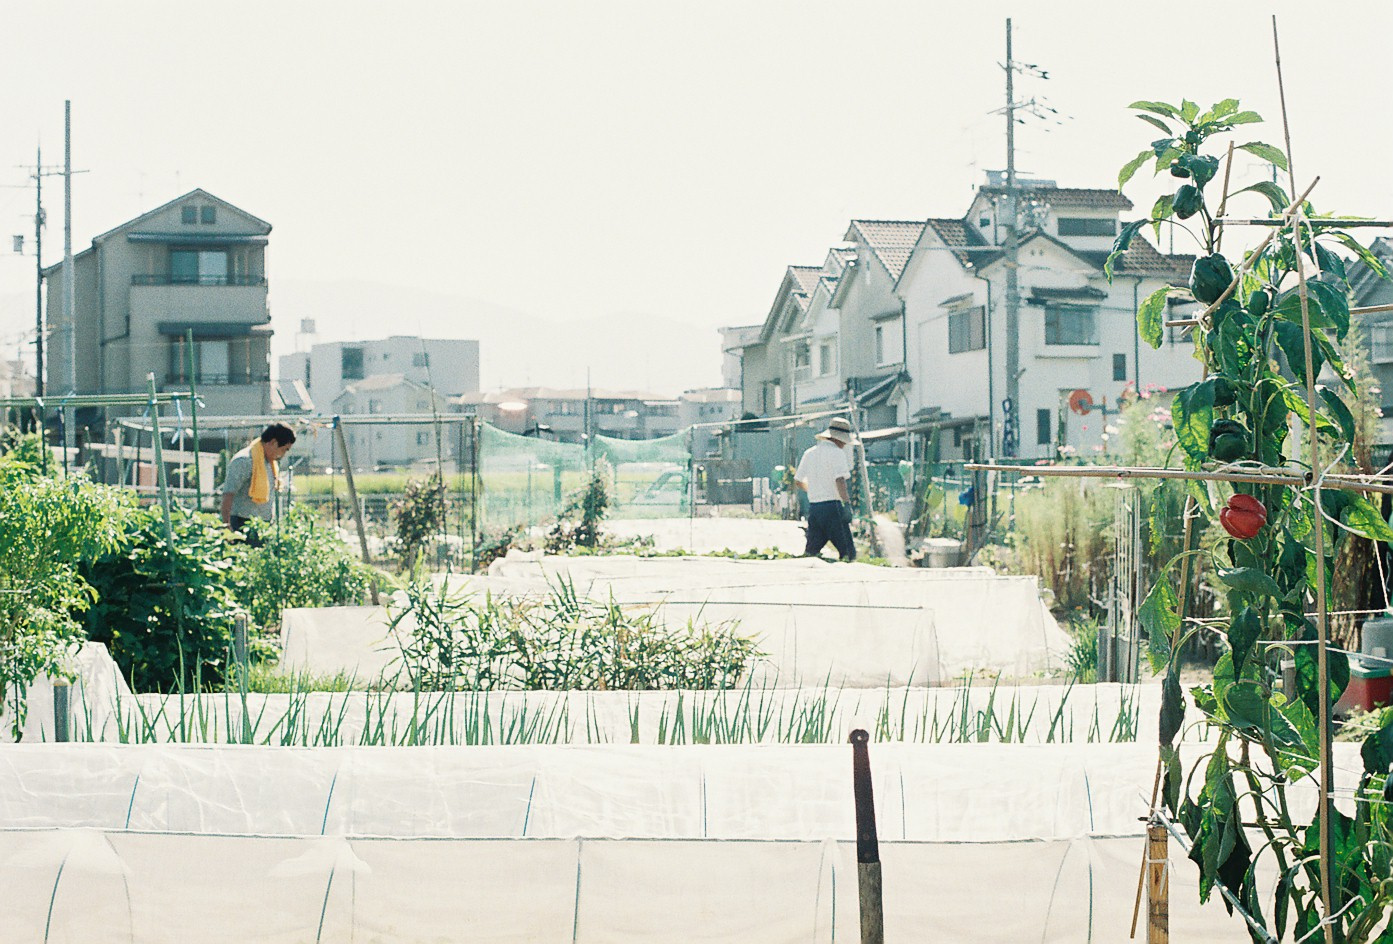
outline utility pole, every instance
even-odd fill
[[[1006,273],[1005,326],[1005,387],[1007,404],[1002,404],[1007,427],[1003,432],[1003,453],[1009,457],[1018,456],[1022,429],[1022,414],[1019,391],[1019,295],[1018,272],[1018,194],[1015,167],[1014,129],[1016,104],[1014,100],[1014,65],[1012,53],[1011,18],[1006,19],[1006,81],[1007,167],[1005,200],[1006,222],[1005,262]]]
[[[76,363],[75,280],[72,247],[72,179],[71,142],[71,100],[65,100],[64,185],[64,254],[63,277],[63,314],[68,333],[68,352],[71,385],[70,392],[77,393],[78,372]],[[73,437],[70,430],[67,438]]]
[[[35,314],[36,336],[35,388],[36,396],[43,397],[45,393],[45,323],[43,311],[43,288],[42,235],[46,220],[42,199],[42,181],[45,176],[55,176],[63,172],[55,168],[44,168],[41,147],[36,150],[36,163],[30,175],[36,186],[35,235]]]

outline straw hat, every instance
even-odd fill
[[[851,425],[846,418],[836,417],[831,420],[826,430],[816,434],[815,438],[832,441],[840,445],[846,445],[856,442],[856,437],[853,436]]]

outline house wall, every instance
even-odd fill
[[[436,431],[434,425],[391,423],[383,423],[370,426],[346,425],[344,429],[355,468],[373,468],[379,466],[406,466],[422,462],[433,463],[437,456]],[[432,398],[442,415],[448,411],[446,400],[410,383],[402,383],[392,388],[367,390],[347,390],[336,399],[334,406],[342,415],[403,414],[430,413]],[[443,438],[440,451],[447,465],[454,459],[457,426],[446,424],[441,427]]]

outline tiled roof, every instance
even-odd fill
[[[816,286],[819,278],[822,274],[822,268],[818,266],[790,266],[789,271],[793,278],[798,292],[805,294],[810,294]]]
[[[924,221],[892,221],[852,220],[845,239],[863,241],[869,246],[893,279],[898,281],[924,228]]]
[[[1128,250],[1114,263],[1113,272],[1120,275],[1149,276],[1170,279],[1186,279],[1195,257],[1183,254],[1169,255],[1162,254],[1143,237],[1139,233],[1133,240]],[[1106,262],[1109,251],[1079,251],[1079,255],[1101,268]]]
[[[977,230],[962,219],[940,218],[932,218],[926,221],[926,225],[933,230],[949,248],[965,248],[986,246],[986,242],[980,235]],[[988,258],[989,254],[960,252],[955,254],[963,264]]]
[[[1056,209],[1082,209],[1130,211],[1134,206],[1129,199],[1115,190],[1096,188],[1021,187],[1017,189],[1024,195],[1041,197]],[[981,187],[980,193],[994,195],[1002,195],[1007,191],[1000,187]]]

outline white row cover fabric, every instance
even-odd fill
[[[87,705],[101,727],[110,727],[115,705],[120,703],[133,704],[132,693],[105,645],[100,643],[86,642],[72,652],[67,665],[73,676],[69,689],[70,718],[87,717]],[[54,679],[41,677],[28,687],[25,697],[25,721],[22,727],[22,740],[32,741],[55,740]],[[0,697],[0,744],[11,743],[15,740],[11,715],[4,710],[10,699]],[[74,721],[74,728],[86,724]]]
[[[391,748],[310,749],[226,746],[15,745],[0,751],[0,828],[86,828],[204,834],[476,839],[611,838],[823,841],[854,837],[850,746],[834,745]],[[973,843],[1140,834],[1154,775],[1157,749],[1152,745],[876,745],[870,747],[879,835],[888,840]],[[1336,794],[1355,787],[1361,768],[1357,745],[1340,744],[1337,754]],[[1294,817],[1314,810],[1314,782],[1292,787]],[[1192,764],[1208,747],[1192,744],[1181,755]]]
[[[313,944],[318,941],[390,944],[619,944],[673,940],[703,944],[832,944],[859,940],[855,846],[848,842],[600,840],[426,840],[254,837],[66,829],[0,831],[0,879],[6,890],[6,907],[0,911],[0,940],[57,944]],[[882,843],[886,940],[986,944],[1120,942],[1127,939],[1142,839],[1135,837],[1104,837],[1040,842],[950,844],[891,841]],[[1194,868],[1172,844],[1169,916],[1172,937],[1182,941],[1243,940],[1242,925],[1215,900],[1199,906]]]
[[[605,536],[623,539],[642,538],[651,541],[655,550],[662,552],[681,550],[693,554],[705,554],[727,550],[739,552],[773,549],[792,554],[801,554],[805,547],[805,534],[800,522],[785,520],[699,517],[686,518],[606,520],[600,525]]]

